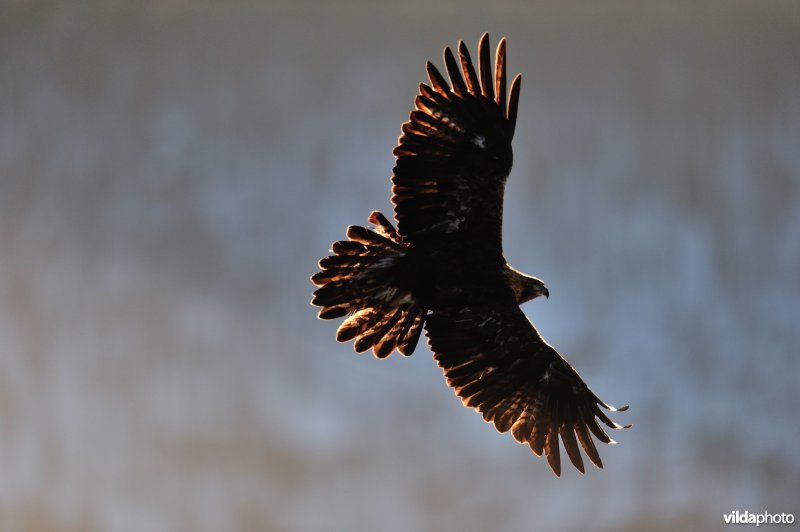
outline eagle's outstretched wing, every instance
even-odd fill
[[[501,228],[504,185],[512,164],[511,142],[515,128],[521,76],[517,75],[511,84],[510,95],[506,100],[506,40],[502,39],[497,49],[495,70],[491,70],[488,35],[484,34],[479,43],[479,73],[475,69],[466,46],[459,41],[458,56],[461,69],[449,47],[443,53],[450,84],[429,61],[426,68],[431,85],[421,84],[415,102],[416,108],[402,127],[403,132],[394,151],[397,159],[393,177],[393,201],[399,233],[410,243],[419,241],[438,242],[456,233],[460,242],[469,242],[472,250],[498,257],[502,255]]]
[[[578,442],[592,463],[602,469],[602,462],[591,436],[605,443],[615,443],[597,423],[597,418],[610,428],[623,428],[608,417],[600,407],[613,411],[618,410],[603,402],[590,390],[571,365],[544,341],[516,303],[499,301],[483,303],[477,307],[436,310],[427,318],[426,333],[435,358],[443,370],[449,386],[453,387],[465,406],[470,407],[481,413],[487,422],[492,422],[499,432],[511,431],[517,442],[526,443],[537,456],[545,454],[554,474],[560,475],[561,467],[558,441],[560,437],[571,461],[578,470],[585,472]]]

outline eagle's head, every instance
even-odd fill
[[[506,278],[515,295],[516,301],[518,305],[543,295],[549,299],[549,291],[542,280],[522,273],[507,264],[506,264],[504,272]]]

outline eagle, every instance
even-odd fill
[[[536,456],[545,455],[554,475],[561,476],[560,440],[575,469],[585,472],[580,447],[595,466],[604,467],[592,437],[606,444],[615,443],[599,424],[615,429],[625,428],[611,420],[604,411],[623,411],[598,399],[575,370],[539,333],[520,308],[521,303],[550,294],[543,281],[512,268],[504,257],[502,245],[503,195],[513,158],[511,143],[516,126],[521,80],[519,73],[507,89],[505,37],[499,42],[492,70],[488,34],[484,34],[478,44],[478,71],[465,44],[459,40],[457,57],[449,47],[444,49],[444,63],[449,80],[429,61],[426,66],[429,83],[421,83],[409,120],[402,125],[392,177],[392,201],[397,228],[378,210],[368,217],[371,227],[348,226],[345,240],[333,242],[330,255],[319,261],[320,271],[310,278],[317,287],[311,303],[320,307],[320,319],[346,318],[335,334],[339,342],[354,341],[355,352],[371,350],[376,358],[385,359],[395,350],[407,357],[413,353],[423,329],[436,362],[442,369],[447,382],[466,407],[475,409],[502,434],[510,430],[517,442],[527,444]]]

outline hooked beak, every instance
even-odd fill
[[[545,296],[545,297],[549,299],[549,291],[547,287],[543,286],[541,290],[541,294]]]

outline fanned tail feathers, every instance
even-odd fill
[[[334,242],[331,248],[332,254],[319,262],[321,271],[311,277],[311,281],[319,287],[314,293],[312,304],[322,307],[319,313],[320,319],[332,319],[348,316],[337,331],[337,341],[344,342],[354,340],[354,350],[359,353],[372,349],[376,358],[385,358],[395,349],[407,356],[413,353],[421,333],[425,312],[415,301],[408,286],[406,252],[407,246],[386,217],[375,210],[368,218],[374,227],[349,226],[347,230],[348,240]]]

